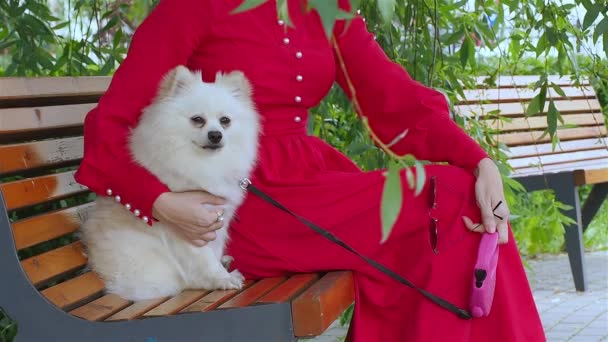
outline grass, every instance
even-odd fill
[[[16,335],[17,331],[17,326],[4,311],[0,307],[0,342],[7,342],[12,341]]]
[[[586,250],[608,250],[608,200],[605,200],[602,206],[591,223],[587,229],[584,233],[584,242]]]

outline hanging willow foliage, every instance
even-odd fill
[[[338,8],[338,0],[308,0],[309,9],[318,11],[330,39],[335,20],[352,17],[357,9],[367,20],[368,26],[390,58],[402,64],[414,78],[447,94],[452,101],[464,97],[463,89],[473,86],[475,76],[486,75],[490,84],[498,74],[520,74],[530,72],[522,67],[522,62],[531,56],[542,64],[534,66],[534,73],[541,76],[535,87],[540,90],[528,108],[528,115],[539,115],[547,100],[546,93],[551,89],[559,93],[562,89],[549,81],[548,75],[556,73],[590,77],[598,82],[600,97],[605,96],[608,42],[608,3],[604,0],[500,0],[415,0],[399,2],[395,0],[351,0],[352,12],[344,12]],[[19,76],[110,75],[125,56],[132,33],[157,1],[150,0],[0,0],[0,75]],[[419,190],[425,174],[412,171],[412,167],[422,170],[421,165],[411,156],[396,156],[381,150],[368,137],[374,135],[363,122],[357,120],[345,96],[334,90],[314,112],[311,122],[311,131],[327,140],[351,156],[365,169],[389,167],[388,176],[397,174],[396,169],[406,167],[408,186],[414,191]],[[498,163],[506,176],[508,172],[504,151],[495,146],[490,130],[480,122],[471,122],[467,128]],[[387,204],[401,202],[399,187],[388,186],[384,195],[382,215],[385,235],[389,232],[400,206]],[[549,134],[555,141],[561,115],[549,100],[547,117]],[[237,11],[249,10],[270,0],[245,0]],[[287,0],[275,0],[278,14],[288,20]],[[586,55],[588,60],[584,68],[579,64],[580,54]],[[505,177],[505,183],[517,187],[515,183]],[[582,8],[586,14],[578,14]]]

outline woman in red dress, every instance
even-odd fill
[[[221,199],[202,192],[173,193],[153,175],[132,161],[125,142],[130,128],[135,126],[143,108],[152,100],[163,74],[180,63],[201,71],[205,81],[212,81],[217,71],[242,70],[253,84],[256,104],[264,120],[258,166],[252,177],[253,183],[293,211],[327,229],[363,253],[388,266],[417,285],[462,307],[467,307],[472,271],[481,234],[471,232],[475,222],[483,223],[478,230],[499,231],[501,240],[496,292],[490,316],[465,321],[390,278],[257,197],[249,195],[238,213],[239,221],[232,223],[228,254],[234,256],[234,265],[248,278],[275,276],[287,273],[343,269],[354,271],[356,304],[348,339],[355,341],[544,341],[544,334],[519,255],[507,222],[493,218],[492,208],[502,201],[495,213],[507,218],[508,214],[498,170],[477,143],[451,121],[443,95],[412,80],[404,69],[387,58],[359,16],[348,25],[340,21],[334,31],[337,49],[327,39],[317,12],[302,9],[303,0],[288,0],[294,28],[277,19],[275,0],[241,14],[230,13],[242,0],[162,0],[135,32],[127,57],[116,72],[107,92],[85,120],[85,157],[75,179],[100,195],[119,194],[131,211],[153,227],[156,219],[169,224],[198,246],[214,238],[216,213],[203,210],[201,203],[221,203]],[[382,171],[362,172],[353,162],[318,138],[306,134],[308,109],[317,105],[335,81],[352,97],[343,68],[347,70],[362,112],[379,138],[387,145],[407,130],[406,136],[390,146],[398,154],[412,153],[419,159],[452,164],[426,166],[427,179],[435,177],[437,207],[430,211],[428,183],[419,197],[404,189],[403,209],[388,240],[381,245],[380,201],[384,182]],[[432,249],[429,234],[430,217],[438,219],[437,254]]]

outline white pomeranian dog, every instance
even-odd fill
[[[138,124],[132,131],[129,146],[135,160],[156,176],[174,192],[203,190],[226,199],[227,205],[215,209],[224,211],[224,225],[217,233],[217,238],[203,247],[197,247],[179,236],[173,229],[158,222],[151,227],[111,197],[98,197],[81,230],[82,239],[85,244],[90,266],[104,281],[108,292],[130,300],[142,300],[175,295],[186,289],[241,289],[244,278],[238,270],[228,272],[222,263],[225,245],[228,238],[228,224],[244,198],[244,192],[239,185],[240,180],[249,176],[256,162],[260,124],[260,118],[253,103],[250,84],[242,72],[236,71],[227,74],[217,73],[215,83],[203,83],[200,73],[192,72],[185,67],[178,66],[167,74],[162,81],[156,98],[144,111]]]

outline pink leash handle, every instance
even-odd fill
[[[488,316],[490,312],[493,300],[495,290],[497,265],[499,253],[498,240],[498,233],[483,233],[478,250],[478,254],[474,269],[472,282],[470,302],[470,309],[472,316],[476,318]]]

